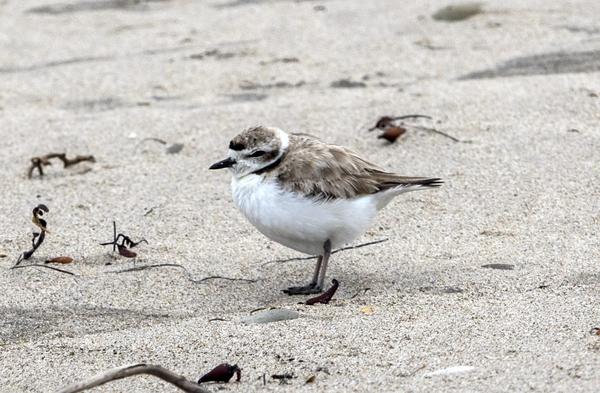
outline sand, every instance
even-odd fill
[[[600,383],[600,337],[589,333],[600,324],[600,73],[600,4],[596,1],[486,1],[482,13],[458,22],[437,21],[430,16],[449,3],[444,1],[262,1],[222,0],[53,2],[0,0],[0,190],[1,194],[0,271],[0,392],[48,392],[112,367],[141,362],[161,365],[194,380],[220,362],[236,363],[242,368],[242,382],[208,387],[213,391],[249,392],[262,391],[412,391],[595,391]],[[265,239],[233,208],[228,173],[207,171],[209,165],[225,156],[229,139],[244,127],[258,124],[272,125],[346,145],[386,168],[407,175],[438,176],[447,182],[441,189],[401,196],[384,210],[375,225],[357,243],[388,238],[383,243],[334,255],[327,277],[340,280],[340,289],[329,305],[303,306],[304,297],[288,297],[279,290],[306,280],[312,272],[312,262],[264,263],[301,255]],[[76,276],[41,268],[9,269],[30,244],[32,207],[45,202],[50,235],[27,265],[65,254],[77,261],[61,267]],[[426,114],[434,119],[418,123],[445,131],[464,142],[456,143],[439,135],[412,129],[392,146],[366,131],[381,115]],[[70,155],[93,154],[98,162],[63,169],[57,164],[47,168],[45,178],[25,178],[30,157],[64,151]],[[175,388],[153,377],[137,377],[106,384],[98,392],[176,392]],[[136,261],[116,256],[98,243],[111,240],[113,219],[122,233],[150,242],[136,247]],[[252,325],[241,323],[254,309],[273,307],[299,312],[299,319]],[[190,273],[171,267],[117,274],[118,270],[161,263],[180,264]],[[140,141],[149,136],[185,145],[179,154],[166,154],[164,144]],[[251,282],[219,280],[191,281],[214,275],[255,280]],[[297,376],[284,386],[269,376],[290,372]],[[510,264],[513,270],[483,268],[485,264]]]

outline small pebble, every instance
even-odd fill
[[[465,20],[483,12],[482,8],[480,3],[466,3],[462,4],[450,5],[440,9],[435,13],[432,16],[433,19],[439,21],[453,22]]]
[[[183,149],[184,145],[185,144],[179,143],[174,143],[167,148],[166,151],[169,154],[176,154],[180,152]]]
[[[255,314],[242,318],[241,322],[245,324],[261,324],[281,321],[294,319],[299,318],[300,314],[295,311],[287,309],[272,309],[255,313]]]

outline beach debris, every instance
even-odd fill
[[[300,317],[299,313],[293,310],[285,309],[271,309],[252,314],[241,319],[241,322],[245,324],[263,324],[282,321],[296,319]]]
[[[279,380],[280,384],[287,384],[290,382],[288,381],[297,377],[292,373],[284,373],[282,374],[275,374],[271,375],[271,378],[277,380]]]
[[[359,296],[364,294],[370,290],[372,289],[369,287],[367,287],[360,290],[350,297],[349,299],[353,299]]]
[[[471,366],[452,366],[454,367],[450,367],[438,370],[424,374],[425,377],[448,375],[463,373],[470,372],[475,370],[475,367]]]
[[[21,254],[15,264],[15,266],[19,265],[22,260],[26,260],[30,258],[39,247],[40,247],[44,240],[47,232],[47,224],[46,220],[42,219],[43,214],[50,212],[47,206],[43,204],[38,204],[32,211],[32,221],[34,225],[40,228],[41,232],[33,232],[32,237],[32,249],[26,251]]]
[[[318,303],[327,304],[328,304],[337,290],[339,286],[339,284],[338,280],[334,279],[332,279],[332,286],[325,292],[318,296],[309,299],[304,303],[307,305],[313,305]]]
[[[210,392],[197,384],[188,380],[184,377],[169,370],[161,366],[142,363],[138,364],[122,366],[105,371],[95,375],[90,378],[72,384],[59,390],[58,393],[74,393],[79,392],[103,385],[108,382],[125,378],[141,374],[148,374],[159,378],[177,387],[183,391],[189,393],[208,393]]]
[[[309,376],[305,382],[305,384],[311,384],[315,382],[316,381],[316,377],[315,375],[311,375],[310,378]]]
[[[590,334],[593,335],[600,336],[600,328],[596,327],[590,330]]]
[[[133,248],[143,242],[148,243],[146,239],[142,239],[137,242],[132,241],[131,238],[121,233],[117,233],[116,227],[116,223],[117,222],[113,221],[113,241],[111,242],[99,243],[103,246],[108,245],[113,245],[113,253],[117,250],[120,255],[124,257],[131,258],[136,258],[137,254],[128,248]]]
[[[480,267],[485,268],[502,270],[512,270],[516,267],[515,266],[511,264],[498,263],[494,263],[492,264],[485,264]]]
[[[138,266],[121,270],[106,272],[117,274],[134,272],[153,269],[157,268],[170,267],[174,267],[183,270],[185,274],[187,279],[191,282],[197,284],[206,282],[210,280],[219,279],[230,281],[240,281],[250,283],[257,282],[253,279],[239,278],[235,278],[215,275],[206,277],[199,279],[194,279],[191,274],[183,265],[178,264],[166,263],[163,264],[158,264]]]
[[[469,2],[467,3],[457,4],[444,7],[435,12],[432,16],[433,19],[439,21],[451,22],[455,22],[465,20],[470,18],[476,15],[483,13],[482,3],[476,2]]]
[[[70,275],[75,276],[76,276],[76,274],[72,272],[62,269],[45,264],[29,264],[27,265],[14,265],[11,269],[33,268],[42,268],[51,270]]]
[[[180,143],[174,143],[166,148],[167,155],[168,154],[175,154],[180,153],[184,146],[184,144]]]
[[[385,127],[393,126],[395,121],[399,120],[403,120],[413,118],[422,118],[431,120],[431,116],[416,114],[409,114],[411,115],[393,116],[383,116],[376,122],[375,126],[371,127],[368,131],[373,131],[377,129],[384,130],[387,128]]]
[[[402,120],[420,118],[432,120],[430,116],[417,114],[409,114],[411,115],[393,116],[381,116],[374,126],[368,129],[369,132],[376,130],[381,130],[385,132],[377,137],[384,139],[391,143],[395,142],[397,138],[401,136],[409,129],[425,131],[441,135],[456,142],[460,142],[460,140],[448,134],[433,128],[426,127],[415,125],[408,125],[401,121]]]
[[[0,258],[4,258],[7,257],[7,254],[3,253],[0,253]]]
[[[28,178],[32,178],[34,170],[38,171],[40,177],[44,177],[43,167],[53,165],[50,161],[52,159],[59,159],[63,164],[63,169],[68,167],[85,161],[93,163],[96,162],[94,156],[90,155],[82,156],[83,155],[78,155],[71,159],[67,158],[65,153],[50,153],[43,156],[33,157],[31,159],[31,165],[28,171]]]
[[[163,145],[168,145],[165,150],[167,154],[176,154],[180,152],[181,152],[184,147],[184,143],[176,143],[170,144],[166,141],[160,138],[152,137],[146,137],[148,138],[144,138],[137,144],[136,149],[142,144],[149,141],[155,142],[159,143]]]
[[[46,260],[45,263],[54,263],[65,264],[69,264],[73,262],[73,258],[66,256],[59,256],[61,257],[57,257],[49,259]]]
[[[378,139],[385,139],[389,142],[392,143],[401,136],[407,131],[406,128],[397,126],[390,126],[385,129],[383,133],[378,136]]]
[[[241,369],[237,365],[233,365],[226,363],[222,363],[214,368],[203,376],[199,378],[198,383],[199,384],[207,382],[219,382],[228,383],[235,374],[237,383],[241,380]]]
[[[366,315],[373,315],[375,312],[374,307],[370,305],[368,305],[360,307],[359,311],[363,314]]]

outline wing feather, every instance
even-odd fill
[[[291,134],[289,150],[281,163],[272,174],[286,190],[300,193],[312,198],[319,199],[351,198],[363,195],[372,194],[385,190],[401,186],[418,185],[425,187],[438,187],[441,183],[439,178],[407,177],[388,172],[360,157],[352,151],[346,148],[325,143],[314,137],[304,134]]]

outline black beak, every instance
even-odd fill
[[[231,158],[227,158],[225,159],[220,161],[216,163],[215,163],[209,167],[210,170],[221,169],[231,167],[237,162]]]

